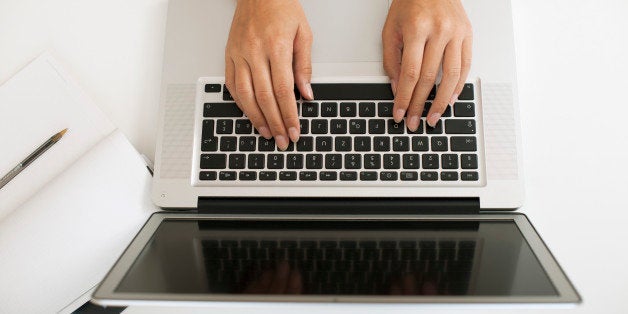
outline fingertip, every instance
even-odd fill
[[[435,127],[438,123],[441,117],[441,113],[437,112],[433,112],[435,113],[430,114],[428,118],[428,123],[431,127]]]
[[[300,134],[296,127],[290,127],[288,130],[289,136],[291,140],[291,141],[296,143],[298,141]]]

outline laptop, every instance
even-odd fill
[[[315,0],[301,1],[316,38],[313,48],[313,102],[297,98],[302,133],[299,142],[280,152],[272,141],[260,137],[234,102],[223,81],[223,55],[235,1],[170,0],[168,9],[158,135],[152,198],[163,210],[150,218],[96,290],[92,300],[103,305],[185,305],[296,302],[314,303],[451,304],[538,304],[562,306],[580,303],[579,295],[525,215],[515,212],[523,203],[524,195],[511,7],[509,0],[463,0],[474,29],[474,62],[464,91],[435,128],[427,126],[424,119],[416,133],[392,121],[392,92],[382,69],[380,33],[390,4],[388,0],[350,1]]]

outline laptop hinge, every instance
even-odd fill
[[[402,215],[449,214],[478,214],[480,210],[479,198],[474,197],[420,198],[342,197],[326,198],[314,197],[198,197],[198,212],[212,214],[304,214],[343,215]]]

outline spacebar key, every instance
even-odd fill
[[[235,103],[230,102],[228,103],[204,103],[204,111],[203,113],[204,117],[243,117],[243,112],[239,109]]]

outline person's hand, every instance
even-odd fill
[[[310,85],[311,73],[311,54],[312,34],[304,13],[297,0],[239,0],[233,18],[225,53],[225,77],[226,85],[236,102],[262,136],[269,139],[273,136],[279,149],[284,150],[289,146],[288,138],[295,142],[299,139],[300,129],[294,89],[295,82],[304,99],[313,99],[313,93]]]
[[[244,293],[251,294],[302,294],[303,286],[301,274],[297,269],[291,269],[289,263],[286,261],[279,261],[274,269],[264,270],[260,276],[260,277],[250,282],[244,290]]]
[[[453,104],[462,90],[470,68],[472,51],[472,28],[460,0],[393,0],[382,34],[384,58],[384,67],[390,79],[395,99],[393,115],[395,121],[400,122],[407,113],[406,124],[412,132],[418,128],[425,102],[434,85],[442,63],[442,78],[434,101],[427,116],[427,121],[430,126],[435,126],[449,104]]]

